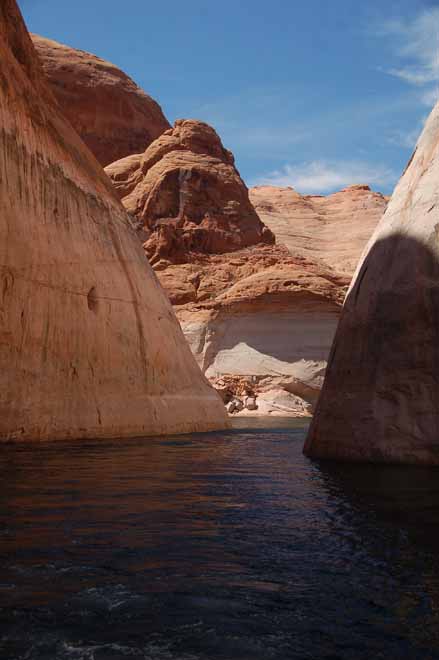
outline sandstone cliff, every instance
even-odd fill
[[[261,221],[250,202],[247,189],[235,167],[232,154],[225,150],[215,130],[201,122],[187,120],[176,122],[175,127],[161,136],[144,153],[123,159],[106,168],[127,209],[133,217],[147,252],[161,282],[173,303],[186,337],[201,368],[225,397],[226,402],[243,391],[252,399],[257,396],[258,412],[262,414],[309,414],[320,390],[327,358],[348,280],[327,266],[301,254],[290,254],[284,246],[273,246],[274,236]]]
[[[387,206],[388,198],[377,192],[372,191],[368,185],[354,185],[327,196],[302,195],[291,188],[282,188],[271,186],[258,186],[250,189],[250,198],[261,219],[275,234],[277,242],[285,244],[292,253],[299,254],[318,261],[341,273],[352,276],[362,252]]]
[[[257,398],[258,414],[310,415],[320,391],[329,351],[348,280],[305,259],[289,255],[285,248],[259,245],[237,252],[211,257],[208,261],[182,266],[173,266],[157,273],[161,282],[176,304],[175,308],[186,337],[201,368],[218,390],[227,395],[225,403],[242,394]],[[193,301],[181,304],[180,295],[192,290]],[[250,408],[251,414],[255,414],[255,408]]]
[[[439,244],[438,239],[439,217],[438,192],[439,168],[439,104],[432,112],[412,158],[394,193],[386,213],[376,230],[361,261],[347,298],[332,349],[327,376],[316,415],[313,421],[304,451],[314,457],[347,460],[439,464],[439,297]]]
[[[38,59],[14,0],[3,0],[0,6],[0,408],[0,439],[43,439],[132,436],[213,429],[226,425],[223,404],[197,368],[167,299],[150,268],[128,218],[104,172],[71,127],[58,112],[39,65]]]
[[[33,41],[49,83],[63,113],[99,161],[104,166],[122,157],[142,151],[164,131],[170,126],[159,105],[139,88],[128,76],[114,65],[86,52],[74,49],[37,35],[32,35]]]

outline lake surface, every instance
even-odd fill
[[[257,421],[264,428],[248,429],[249,420],[241,419],[233,431],[171,438],[0,447],[0,658],[10,660],[211,660],[308,659],[391,660],[439,658],[439,469],[318,464],[301,455],[307,424],[299,420]]]

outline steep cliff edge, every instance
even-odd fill
[[[347,297],[331,353],[327,375],[317,411],[306,442],[305,451],[309,456],[344,460],[439,464],[439,206],[438,202],[439,160],[439,105],[435,105],[412,158],[394,193],[386,213],[370,241]]]
[[[104,172],[70,126],[58,112],[39,65],[38,58],[14,0],[2,0],[0,10],[0,438],[31,440],[67,438],[114,437],[207,430],[227,426],[222,404],[197,367],[167,299],[150,268],[130,222]]]
[[[142,151],[163,132],[169,128],[169,124],[157,102],[140,89],[126,74],[114,65],[92,54],[63,45],[37,35],[31,35],[46,77],[63,113],[92,152],[103,166],[128,155]]]

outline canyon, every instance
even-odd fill
[[[413,155],[393,195],[387,210],[372,237],[357,270],[345,303],[331,353],[326,381],[306,442],[305,453],[311,457],[343,460],[438,465],[439,393],[438,381],[439,351],[438,295],[439,289],[439,258],[438,245],[439,209],[437,202],[437,184],[439,173],[439,103],[430,115]]]
[[[229,411],[235,414],[307,416],[311,414],[322,385],[327,359],[344,297],[357,259],[386,206],[388,199],[364,186],[354,186],[328,197],[305,197],[292,190],[269,187],[255,188],[249,192],[236,169],[232,154],[224,148],[214,129],[199,120],[178,120],[175,125],[149,146],[144,154],[135,154],[107,166],[106,170],[131,217],[150,260],[173,305],[185,335],[199,366],[222,396]]]
[[[61,112],[48,86],[15,0],[3,0],[0,6],[0,206],[0,436],[2,440],[50,440],[141,436],[209,430],[228,427],[224,406],[196,365],[168,300],[149,265],[136,233],[107,176]]]
[[[62,109],[102,163],[128,213],[136,233],[159,280],[171,300],[185,336],[201,370],[219,392],[230,413],[241,415],[311,416],[322,386],[327,360],[348,285],[363,250],[387,206],[388,198],[361,183],[329,195],[303,195],[289,187],[257,186],[248,190],[235,165],[233,154],[225,148],[214,129],[201,121],[177,120],[172,129],[157,104],[120,70],[95,56],[33,35],[33,40],[52,89]],[[119,154],[109,163],[110,154]]]

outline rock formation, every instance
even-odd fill
[[[59,113],[38,62],[38,58],[14,0],[3,0],[0,6],[0,334],[0,438],[31,440],[67,438],[96,438],[186,432],[226,426],[223,403],[199,371],[167,299],[149,265],[128,218],[103,170],[70,126]]]
[[[49,83],[63,113],[68,119],[98,160],[104,166],[127,155],[142,151],[164,131],[170,126],[159,105],[139,88],[128,76],[114,65],[86,52],[74,49],[56,42],[36,35],[31,35]]]
[[[306,442],[305,452],[312,457],[362,461],[439,464],[439,206],[438,202],[439,158],[439,105],[435,106],[412,158],[394,193],[386,213],[375,231],[357,271],[346,301],[331,353],[327,376],[316,414]]]
[[[126,208],[149,238],[145,248],[152,264],[160,262],[186,263],[192,260],[191,254],[218,254],[238,250],[261,242],[274,243],[274,237],[260,220],[249,200],[247,189],[234,165],[233,154],[225,149],[214,129],[202,122],[193,120],[177,120],[173,129],[167,131],[147,148],[143,155],[133,155],[107,167],[106,171],[112,180]]]
[[[213,256],[204,262],[172,266],[158,272],[159,279],[174,301],[176,311],[186,337],[201,368],[217,389],[225,394],[226,403],[234,398],[257,397],[258,414],[309,415],[318,396],[323,380],[327,357],[335,331],[348,280],[301,257],[291,257],[285,248],[259,245],[238,252]],[[183,292],[188,298],[181,298]]]
[[[302,195],[291,188],[282,188],[270,186],[258,186],[250,190],[250,198],[256,210],[263,221],[275,234],[277,242],[285,244],[292,253],[302,255],[320,262],[341,273],[352,276],[362,252],[387,206],[388,198],[377,192],[372,191],[367,185],[354,185],[328,196]]]
[[[285,247],[273,245],[274,237],[261,221],[249,201],[248,192],[233,163],[233,157],[223,146],[215,131],[203,122],[180,121],[151,145],[145,153],[123,159],[106,168],[137,227],[158,276],[173,303],[184,332],[199,365],[235,413],[239,411],[237,400],[248,399],[247,409],[254,414],[254,397],[260,414],[309,414],[320,390],[327,359],[342,302],[349,280],[323,264],[299,254],[291,255]]]

